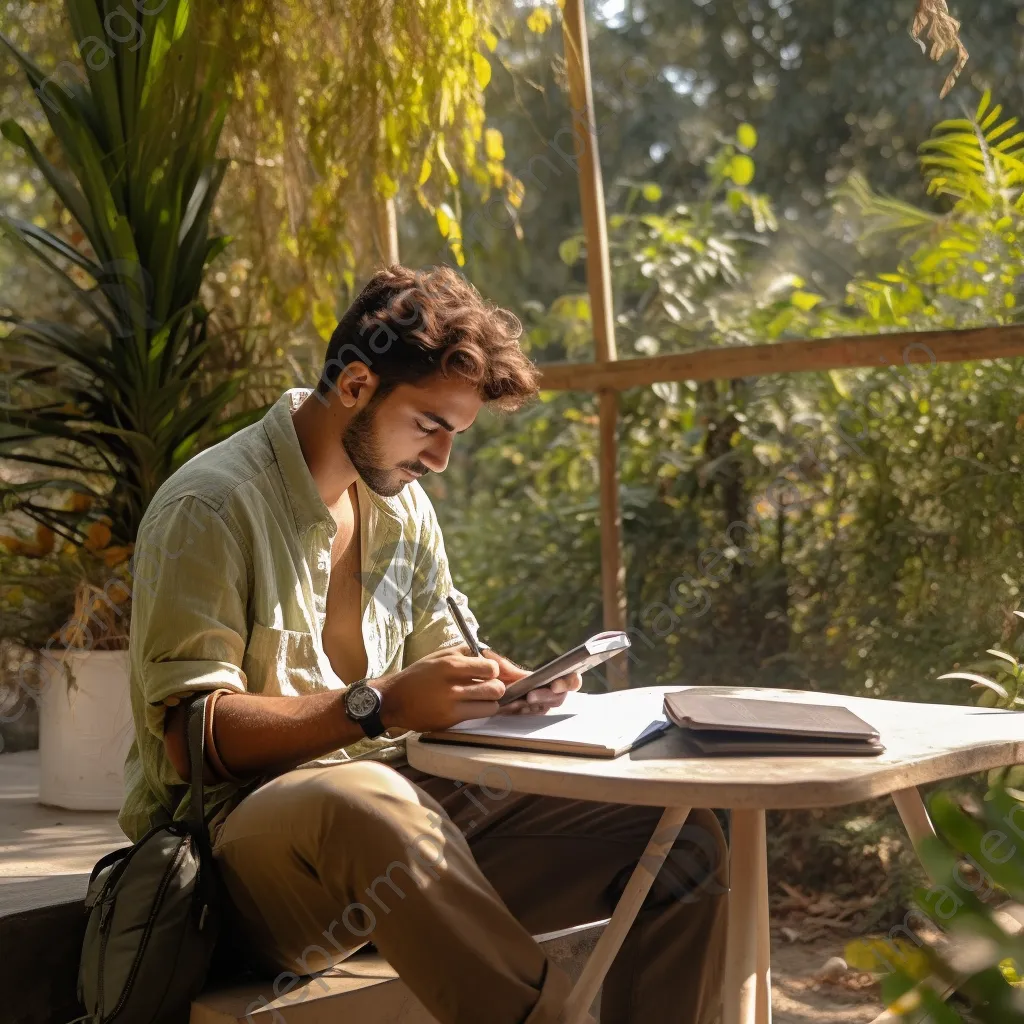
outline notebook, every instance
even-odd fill
[[[663,733],[671,724],[665,714],[660,693],[625,690],[604,694],[567,693],[564,704],[541,715],[501,715],[466,721],[448,730],[423,734],[423,740],[504,747],[513,749],[605,758],[616,757]]]
[[[787,756],[804,754],[831,755],[874,755],[885,751],[877,730],[849,709],[841,706],[729,696],[690,689],[667,694],[664,699],[664,708],[667,718],[683,730],[687,738],[701,754],[774,754]]]

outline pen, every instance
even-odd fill
[[[473,637],[463,616],[459,608],[451,595],[446,597],[446,601],[457,626],[465,641],[474,656],[478,657],[482,656],[481,651],[476,641]]]

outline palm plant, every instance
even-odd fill
[[[883,999],[892,1018],[920,1024],[935,1022],[946,1024],[1024,1024],[1024,982],[1020,973],[1024,964],[1024,860],[1019,843],[1009,833],[1018,834],[1015,817],[1020,805],[1002,786],[991,789],[982,805],[964,806],[943,790],[930,796],[928,809],[938,834],[923,839],[918,850],[933,884],[915,889],[916,909],[907,914],[903,927],[892,930],[888,938],[861,939],[847,945],[847,962],[880,975]],[[924,942],[911,931],[907,923],[915,927],[923,920],[937,924],[934,917],[940,917],[942,937]],[[893,934],[900,931],[911,933],[914,943]]]
[[[972,689],[983,689],[978,702],[979,706],[996,707],[1016,711],[1024,702],[1024,665],[1019,658],[1008,652],[995,648],[985,650],[992,658],[964,666],[962,670],[952,672],[939,676],[939,680],[952,679],[966,680],[972,683]],[[1017,618],[1024,619],[1024,612],[1015,609],[1012,614]],[[991,675],[983,675],[985,670]]]
[[[85,63],[84,74],[66,61],[50,76],[3,35],[0,40],[22,68],[39,101],[60,159],[54,164],[24,126],[9,119],[0,124],[2,136],[25,152],[77,226],[67,237],[22,220],[0,216],[1,232],[66,287],[80,315],[48,320],[3,309],[0,320],[8,325],[4,414],[9,424],[0,435],[0,456],[31,466],[37,478],[17,485],[4,484],[4,510],[19,510],[72,543],[83,544],[101,523],[114,544],[132,545],[143,513],[160,484],[192,455],[262,415],[262,408],[225,416],[247,370],[213,375],[205,369],[214,339],[198,292],[206,269],[228,240],[210,233],[210,216],[227,163],[215,155],[225,113],[222,79],[185,0],[169,0],[154,14],[121,5],[112,32],[108,5],[101,0],[65,0],[66,14]],[[86,495],[66,509],[41,499],[70,491]]]

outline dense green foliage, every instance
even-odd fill
[[[736,680],[927,699],[962,700],[962,691],[935,676],[977,653],[980,635],[1007,636],[1020,582],[1020,364],[930,365],[927,350],[910,344],[904,365],[882,369],[641,388],[623,394],[620,466],[636,682]],[[634,187],[611,223],[619,328],[627,348],[645,354],[691,348],[695,332],[718,345],[792,335],[858,334],[1015,321],[1018,314],[1018,240],[1024,231],[1019,134],[986,95],[973,116],[939,124],[921,152],[926,192],[948,197],[941,213],[880,196],[856,179],[835,196],[838,203],[855,201],[866,236],[884,238],[892,263],[882,274],[859,273],[831,300],[794,274],[779,273],[771,290],[753,287],[761,250],[771,245],[775,222],[766,196],[751,190],[758,139],[747,124],[710,157],[706,180],[691,201],[667,206],[658,192]],[[600,626],[595,407],[591,395],[549,395],[513,423],[495,424],[466,457],[474,466],[445,512],[464,584],[492,638],[533,659]],[[588,338],[586,298],[558,298],[537,322],[529,341],[544,359],[560,348],[577,359]],[[561,252],[571,262],[580,249],[572,238]]]
[[[850,962],[881,975],[883,1001],[902,1020],[943,1024],[1019,1024],[1024,1021],[1024,981],[1020,973],[1024,960],[1024,848],[1020,843],[1024,811],[1017,795],[996,787],[980,805],[964,807],[948,793],[936,793],[929,801],[929,812],[938,833],[922,840],[919,851],[931,883],[915,889],[915,907],[889,937],[851,943],[846,952]],[[944,936],[935,944],[925,944],[916,933],[929,924],[940,927]],[[946,1002],[940,995],[950,990],[956,994]]]
[[[484,197],[516,184],[503,167],[501,132],[485,127],[482,100],[503,20],[492,5],[438,0],[397,8],[376,2],[303,4],[272,0],[200,8],[173,0],[126,11],[94,0],[54,1],[6,11],[0,66],[16,76],[0,82],[5,142],[0,148],[0,223],[9,241],[1,249],[3,352],[0,398],[4,524],[0,632],[35,643],[63,622],[78,578],[102,585],[129,555],[139,521],[156,488],[188,457],[260,415],[264,404],[292,381],[299,359],[312,366],[354,288],[354,267],[375,257],[376,208],[403,183],[444,228],[446,251],[459,261],[459,182],[471,179]],[[531,30],[545,32],[552,19],[534,16]]]
[[[865,0],[809,9],[775,0],[652,0],[590,7],[596,119],[608,192],[621,356],[813,335],[1017,322],[1017,134],[1003,115],[974,108],[987,88],[1011,111],[1024,110],[1016,64],[1024,29],[1012,6],[985,0],[960,13],[972,62],[947,100],[937,98],[946,71],[925,60],[907,34],[915,0]],[[635,681],[735,678],[957,700],[960,684],[933,680],[1008,632],[1019,585],[1019,366],[1002,363],[809,375],[639,389],[622,395],[621,469],[631,622],[637,627]],[[367,198],[389,192],[397,180],[403,258],[414,265],[464,255],[466,273],[488,296],[520,312],[536,359],[591,359],[592,347],[560,32],[545,31],[558,9],[512,9],[489,28],[485,11],[454,50],[417,37],[413,11],[391,26],[374,22],[372,5],[360,4],[350,24],[332,3],[305,8],[284,3],[239,5],[225,52],[236,99],[222,137],[231,160],[213,217],[236,241],[207,278],[203,297],[220,332],[213,358],[224,373],[256,360],[265,401],[276,387],[314,379],[322,331],[369,266],[351,261],[366,250]],[[471,595],[490,640],[531,661],[600,625],[595,406],[590,395],[550,395],[512,420],[483,420],[461,443],[446,477],[431,481],[459,582]],[[44,200],[41,179],[5,154],[0,183],[7,212],[52,227],[63,215]],[[374,162],[352,161],[351,131],[383,102],[395,111],[383,130],[385,172],[359,184]],[[417,97],[416,59],[451,54],[431,81],[463,84],[460,108],[417,135],[410,126],[439,115],[440,95]],[[6,294],[50,306],[57,300],[48,283],[7,250],[0,254]],[[47,42],[57,59],[69,45],[45,3],[23,13],[18,38]],[[394,45],[401,53],[379,95],[365,85]],[[377,48],[347,59],[358,26],[366,23]],[[8,85],[4,103],[21,117],[39,106]],[[939,121],[931,147],[918,171],[914,155]],[[960,161],[960,176],[938,174],[949,159]],[[439,132],[455,176],[437,153]],[[477,117],[486,88],[487,122]]]
[[[92,0],[68,0],[66,11],[77,38],[95,42],[83,46],[86,81],[49,74],[2,36],[3,45],[16,57],[39,100],[59,156],[52,162],[21,124],[11,118],[0,124],[4,138],[26,152],[74,224],[71,240],[30,221],[4,215],[0,221],[5,237],[57,278],[81,308],[82,316],[68,321],[10,311],[1,318],[14,327],[4,340],[11,370],[4,376],[2,455],[51,475],[5,486],[5,511],[22,511],[47,530],[82,544],[98,526],[106,526],[117,545],[130,545],[148,503],[161,483],[201,447],[233,432],[253,414],[224,419],[223,410],[239,390],[241,370],[219,380],[209,380],[205,360],[211,345],[199,290],[208,263],[224,249],[226,238],[210,235],[209,218],[227,164],[216,155],[224,113],[215,72],[201,67],[202,50],[188,31],[188,4],[169,3],[143,24],[143,15],[124,16],[139,38],[138,46],[104,44],[104,6]],[[54,502],[71,490],[99,500],[102,515]]]

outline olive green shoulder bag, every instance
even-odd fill
[[[79,1019],[94,1024],[187,1024],[191,1003],[204,984],[213,954],[221,917],[219,883],[204,815],[203,765],[207,695],[193,701],[187,712],[187,730],[191,772],[191,805],[188,818],[154,826],[133,846],[116,850],[101,859],[91,873],[85,904],[88,917],[78,977],[78,995],[88,1015]]]

